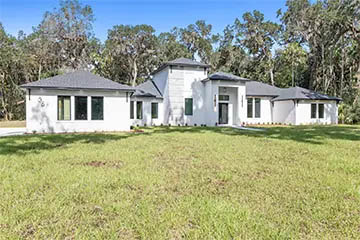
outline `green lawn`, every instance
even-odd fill
[[[33,239],[161,239],[287,239],[291,238],[310,239],[347,239],[360,237],[360,126],[311,126],[307,127],[269,127],[263,132],[242,131],[225,128],[190,128],[182,127],[145,129],[144,133],[78,134],[68,135],[34,135],[0,138],[0,239],[28,238]]]
[[[0,121],[0,128],[22,128],[26,127],[26,122],[24,121]]]

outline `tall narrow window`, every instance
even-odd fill
[[[136,103],[136,107],[137,113],[136,112],[137,119],[141,119],[143,118],[143,114],[142,103],[141,101],[137,101]]]
[[[71,103],[70,96],[58,96],[58,120],[71,120]]]
[[[193,99],[191,98],[185,98],[185,115],[189,115],[189,116],[193,115]]]
[[[317,106],[318,105],[314,103],[312,104],[311,105],[311,118],[314,119],[316,118]]]
[[[130,119],[134,119],[134,101],[130,101]]]
[[[151,113],[152,119],[157,119],[158,117],[158,103],[151,103]]]
[[[85,97],[76,96],[75,99],[75,120],[87,120],[87,99],[86,95]]]
[[[251,98],[247,98],[247,116],[248,118],[252,118],[253,116],[253,99]]]
[[[102,97],[91,97],[91,119],[94,120],[103,120],[104,118],[104,103],[103,105],[104,98]]]
[[[319,104],[318,107],[318,117],[321,119],[325,118],[324,117],[324,104]]]
[[[259,98],[255,98],[255,118],[260,118],[261,116],[261,99]]]

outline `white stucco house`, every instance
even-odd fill
[[[303,124],[337,124],[338,118],[338,102],[342,100],[336,97],[332,97],[299,87],[287,88],[283,89],[223,72],[218,72],[208,75],[208,65],[185,58],[181,58],[165,63],[152,74],[152,78],[134,88],[120,84],[84,71],[78,71],[22,85],[27,90],[26,97],[26,119],[28,132],[76,132],[99,131],[118,131],[129,130],[131,126],[158,125],[205,125],[209,126],[228,125],[263,124],[278,123],[298,125]]]

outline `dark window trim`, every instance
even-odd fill
[[[57,95],[57,121],[70,121],[72,120],[72,116],[71,112],[72,114],[71,100],[71,96],[67,95]],[[60,120],[59,117],[59,97],[70,97],[70,120]]]
[[[158,119],[158,110],[159,106],[158,102],[151,102],[151,118],[154,119]],[[156,115],[154,118],[153,115],[153,104],[156,105]]]
[[[135,114],[134,109],[135,104],[134,103],[136,102],[131,100],[130,103],[130,119],[134,119]]]
[[[222,94],[220,94],[219,97],[219,101],[230,101],[230,95]],[[223,97],[227,97],[227,99],[220,99]]]
[[[105,97],[103,96],[90,96],[90,100],[91,98],[90,102],[91,106],[90,105],[91,109],[91,121],[104,121],[105,117],[104,114],[105,110],[104,112],[105,105],[104,102]],[[93,116],[92,100],[92,98],[93,98],[102,98],[103,100],[103,107],[102,111],[103,109],[103,113],[102,116],[103,114],[103,119],[94,119],[92,118]]]
[[[88,100],[88,96],[80,95],[76,95],[78,96],[74,96],[74,103],[75,107],[74,105],[75,113],[74,120],[77,121],[88,121],[89,117],[87,116],[89,115],[88,112],[88,106],[89,102]],[[86,119],[76,119],[76,98],[79,97],[86,97],[87,101],[86,115]]]
[[[185,111],[184,112],[185,116],[193,116],[193,98],[185,98],[184,102],[185,104]],[[187,100],[191,99],[191,113],[187,113],[186,108],[186,107]]]
[[[136,119],[142,120],[143,118],[143,101],[136,101]],[[138,115],[139,117],[138,111],[138,103],[141,103],[141,114],[139,119]]]
[[[254,111],[253,113],[254,107],[254,102],[253,98],[246,98],[247,102],[246,100],[247,108],[247,118],[254,118]],[[249,116],[249,99],[251,103],[251,116]]]
[[[310,118],[313,119],[317,119],[317,110],[318,112],[317,108],[318,109],[317,105],[319,104],[315,103],[311,103],[310,108]],[[312,108],[314,104],[315,108],[315,115],[313,118],[313,114],[311,113],[313,113]]]
[[[323,103],[318,103],[318,107],[317,112],[319,120],[320,119],[324,119],[325,117],[325,104]],[[323,106],[322,111],[323,109],[322,113],[322,117],[320,117],[320,105],[321,105]]]
[[[253,98],[254,100],[254,104],[253,102],[254,108],[254,118],[261,118],[261,98],[257,98]],[[259,116],[256,116],[256,100],[258,99],[259,101]]]

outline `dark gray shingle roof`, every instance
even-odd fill
[[[151,97],[162,98],[162,96],[160,92],[153,81],[151,80],[149,80],[141,84],[139,84],[136,88],[136,90],[133,96],[142,97]]]
[[[249,79],[243,78],[240,77],[229,73],[219,72],[217,72],[210,75],[209,75],[207,79],[201,80],[204,82],[211,80],[217,80],[234,81],[250,81]]]
[[[249,81],[247,82],[246,83],[246,95],[249,96],[279,96],[280,92],[281,92],[281,88],[276,87],[268,84],[256,81]]]
[[[21,87],[26,88],[44,88],[65,89],[83,89],[106,90],[121,90],[134,91],[136,90],[132,87],[118,83],[91,73],[87,71],[75,71],[75,72],[59,75],[52,77],[33,82],[21,85]]]
[[[271,100],[274,101],[295,100],[333,100],[340,101],[343,99],[336,97],[334,97],[323,94],[307,89],[299,87],[293,87],[291,88],[281,89],[280,94],[279,96]]]
[[[153,72],[151,73],[152,75],[157,73],[158,72],[159,72],[168,66],[184,66],[199,67],[203,67],[207,68],[211,66],[210,65],[196,61],[192,60],[193,59],[183,58],[179,58],[174,60],[166,62]]]

